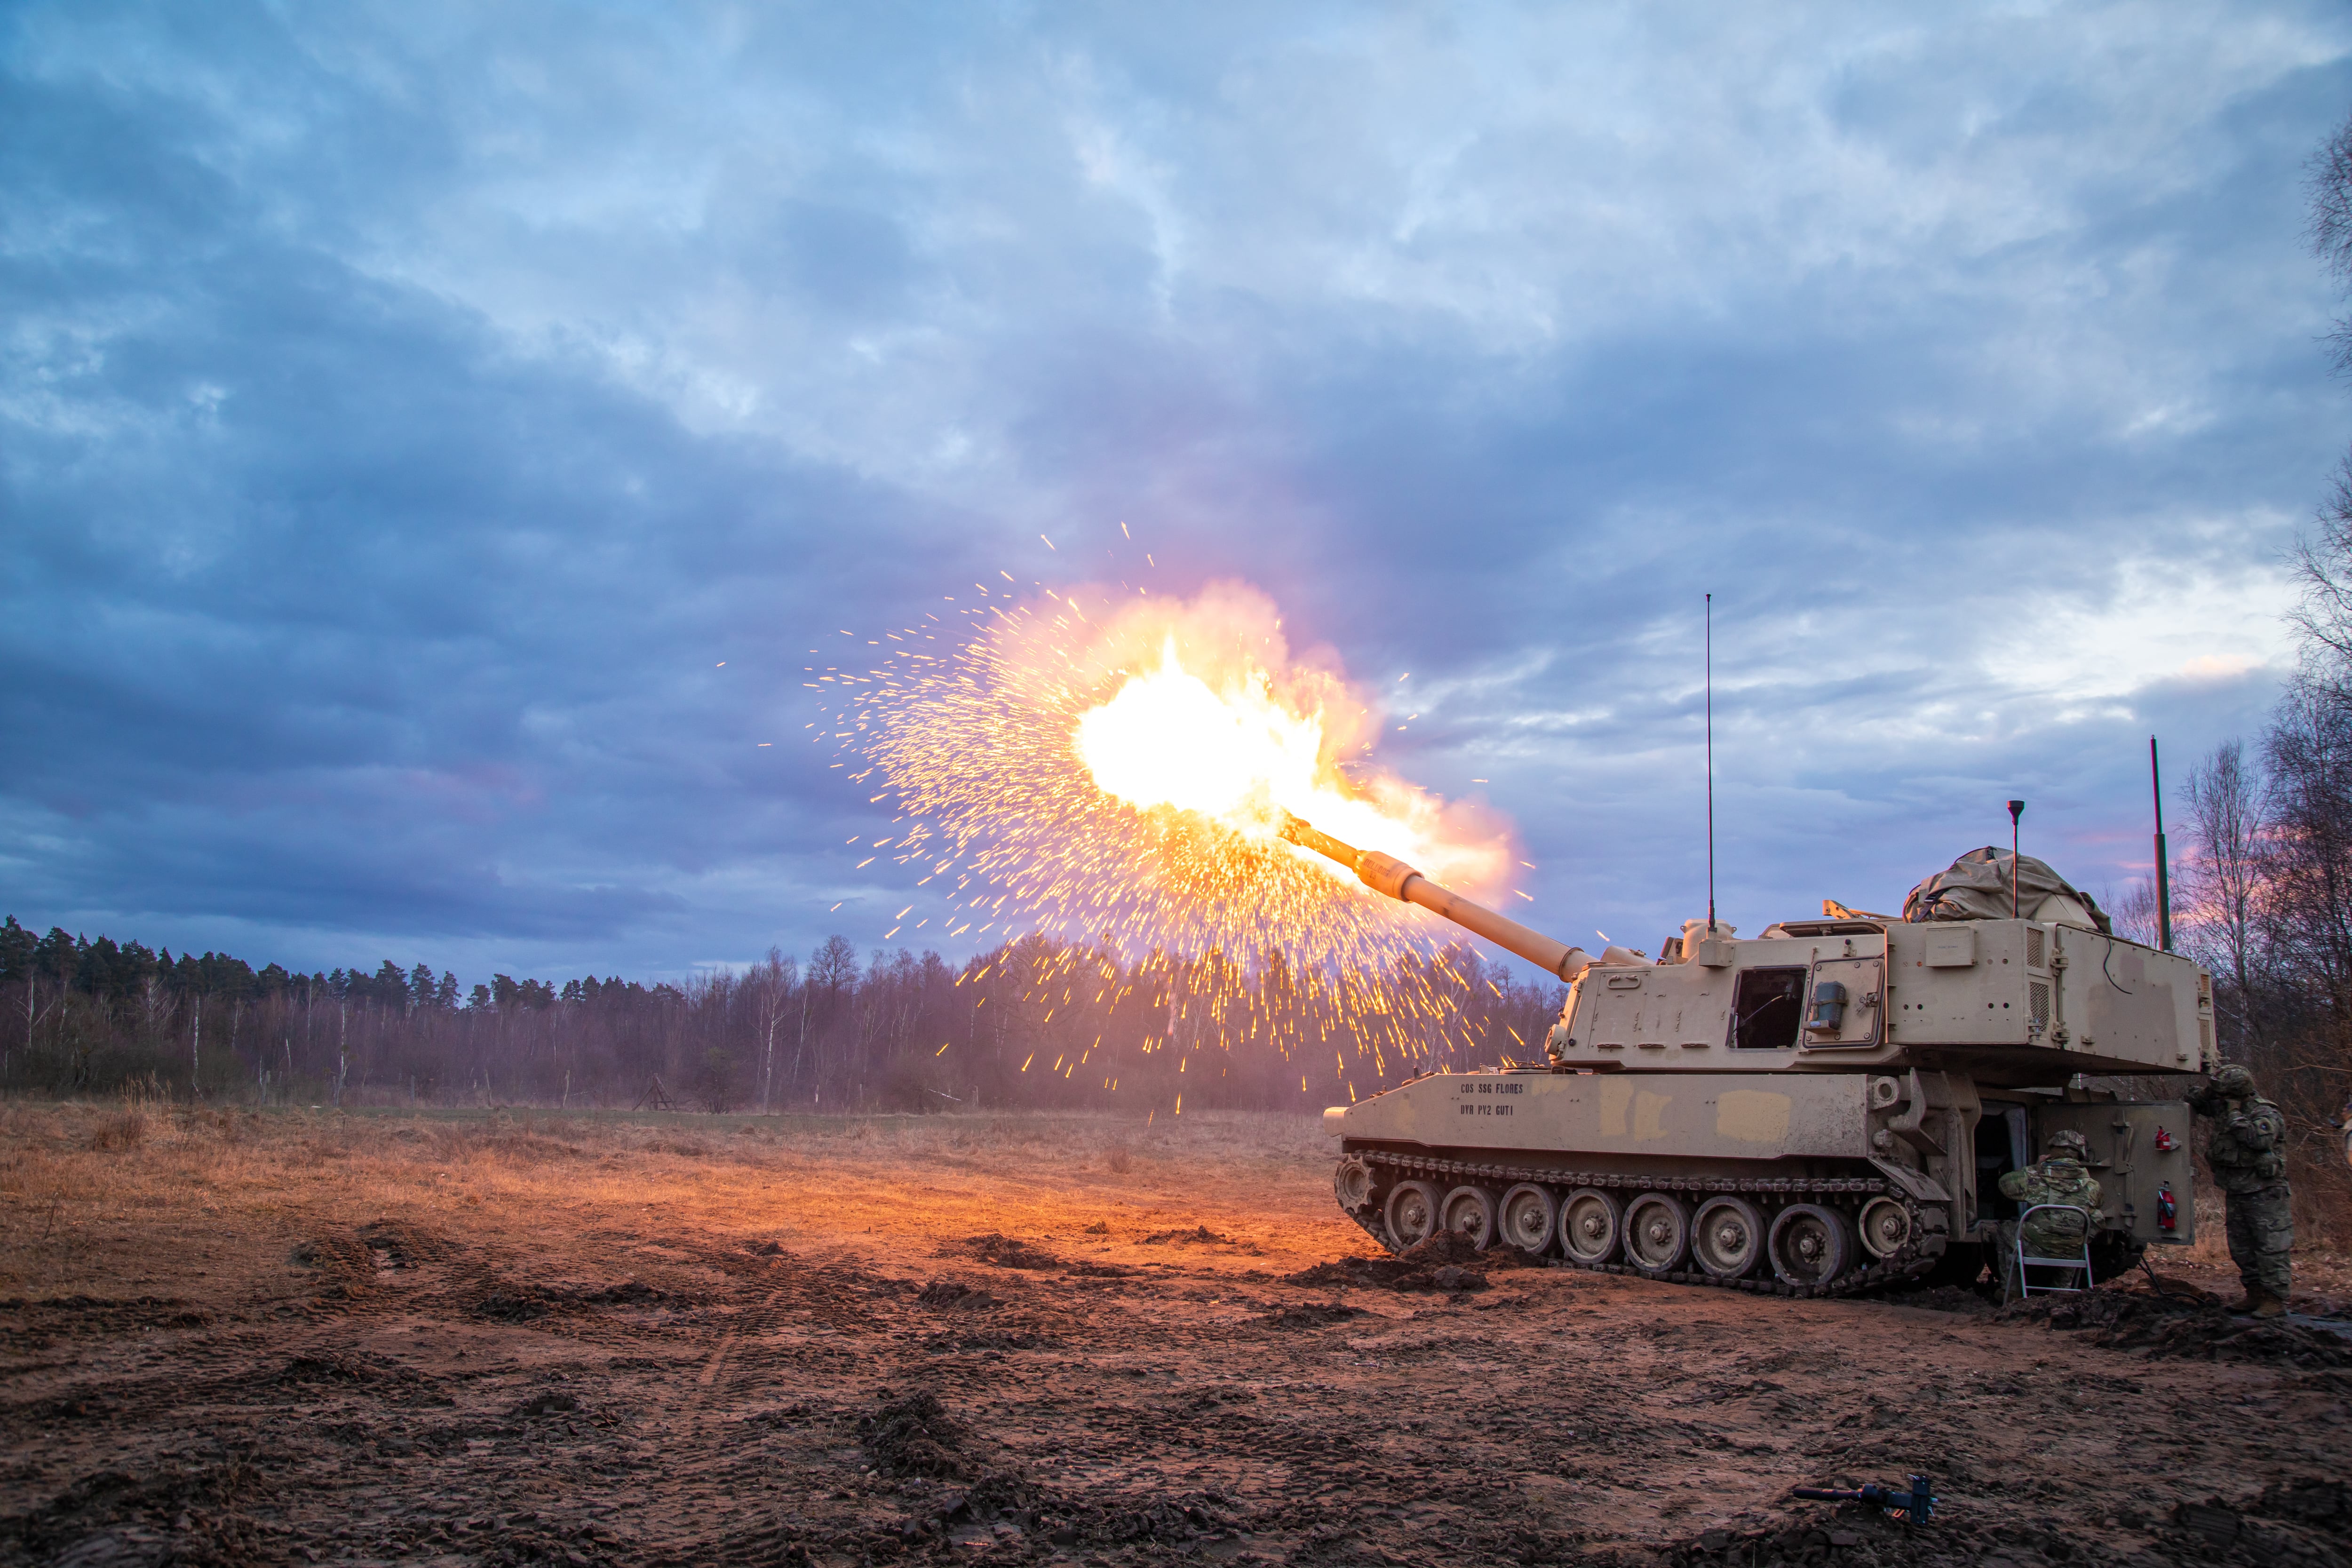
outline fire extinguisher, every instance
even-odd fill
[[[2157,1129],[2154,1138],[2154,1149],[2160,1152],[2171,1152],[2179,1148],[2179,1143],[2167,1128],[2160,1126]]]
[[[2168,1182],[2160,1185],[2156,1196],[2158,1226],[2161,1231],[2175,1231],[2178,1227],[2178,1205]]]

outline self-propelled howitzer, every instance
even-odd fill
[[[1655,958],[1612,945],[1596,958],[1447,891],[1389,855],[1358,850],[1290,817],[1282,836],[1349,867],[1370,888],[1444,916],[1570,984],[1541,1062],[1425,1076],[1324,1116],[1341,1150],[1334,1187],[1343,1211],[1396,1251],[1441,1228],[1554,1255],[1578,1267],[1785,1294],[1838,1293],[1924,1276],[1972,1280],[2015,1206],[1998,1194],[1999,1176],[2032,1162],[2059,1129],[2082,1132],[2101,1192],[2090,1256],[2096,1279],[2130,1265],[2148,1245],[2191,1242],[2195,1204],[2184,1100],[2126,1100],[2098,1079],[2206,1071],[2213,1054],[2210,979],[2190,960],[2114,936],[2094,904],[2036,861],[1999,850],[1977,850],[1914,891],[1906,919],[1825,905],[1822,918],[1780,921],[1744,940],[1727,924],[1689,921]]]

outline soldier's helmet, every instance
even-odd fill
[[[2224,1064],[2212,1074],[2213,1088],[2225,1097],[2240,1098],[2252,1093],[2255,1088],[2253,1076],[2248,1068],[2241,1064]]]
[[[2072,1129],[2062,1129],[2053,1133],[2044,1141],[2043,1151],[2044,1158],[2067,1157],[2081,1161],[2087,1157],[2087,1142],[2083,1133]]]

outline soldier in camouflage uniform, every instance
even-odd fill
[[[2283,1114],[2274,1103],[2257,1095],[2252,1072],[2239,1064],[2227,1064],[2216,1070],[2209,1083],[2187,1096],[2195,1114],[2211,1119],[2215,1124],[2208,1153],[2217,1184],[2226,1195],[2228,1247],[2248,1294],[2235,1310],[2263,1318],[2284,1314],[2290,1290],[2293,1229],[2284,1161],[2286,1129]]]
[[[2101,1201],[2101,1188],[2085,1168],[2086,1142],[2081,1132],[2063,1128],[2046,1139],[2041,1163],[2002,1174],[1998,1184],[2000,1194],[2017,1203],[2021,1210],[2034,1205],[2052,1204],[2075,1205],[2095,1214]],[[2024,1249],[2029,1256],[2063,1258],[2087,1257],[2088,1230],[2083,1215],[2046,1210],[2024,1220]],[[2021,1221],[2012,1219],[2001,1223],[2000,1270],[2005,1298],[2020,1294],[2016,1258]]]

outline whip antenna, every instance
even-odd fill
[[[1715,839],[1712,791],[1711,621],[1712,594],[1706,594],[1705,670],[1706,795],[1708,891],[1708,932],[1711,937],[1716,930],[1716,889]]]

